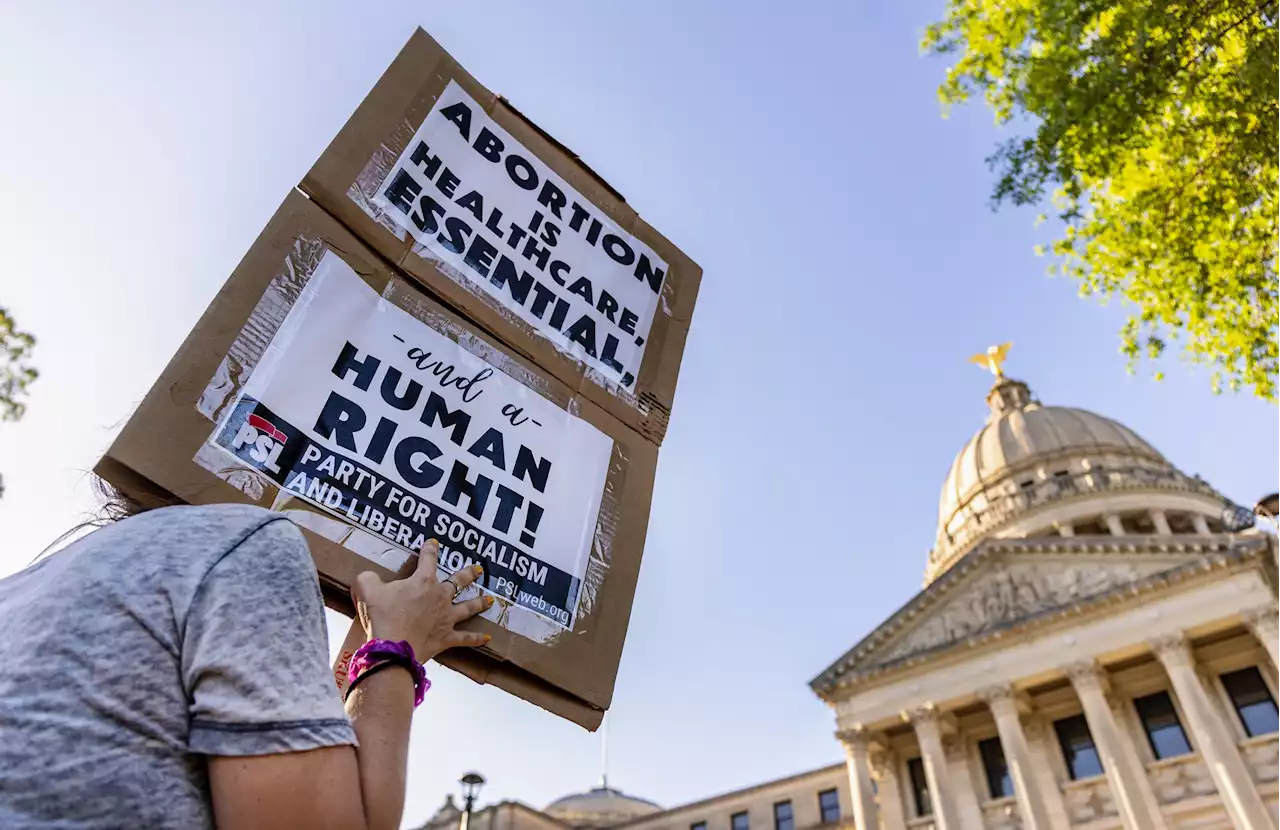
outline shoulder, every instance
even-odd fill
[[[311,563],[307,545],[300,529],[284,515],[253,505],[231,504],[216,504],[197,506],[174,506],[146,512],[124,520],[104,530],[102,541],[127,549],[155,551],[155,558],[198,568],[200,575],[226,558],[237,558],[238,552],[269,547],[273,561],[291,561],[299,565]]]
[[[245,638],[264,632],[292,631],[290,619],[325,642],[323,602],[318,576],[302,531],[284,515],[256,508],[225,505],[216,507],[192,508],[180,518],[183,525],[219,534],[219,541],[212,555],[199,562],[189,606],[178,618],[185,620],[184,630],[209,633],[235,644],[242,657],[251,646]]]
[[[117,525],[122,531],[167,541],[179,538],[216,548],[222,543],[233,545],[261,531],[268,530],[274,534],[292,537],[302,542],[301,532],[286,516],[254,505],[232,504],[215,504],[196,506],[176,506],[153,510],[127,519]]]
[[[260,606],[265,599],[284,606],[320,608],[320,586],[303,532],[287,516],[251,505],[221,504],[202,506],[181,506],[145,513],[128,520],[150,536],[147,544],[168,546],[166,557],[175,567],[175,571],[186,574],[182,582],[190,586],[192,603],[203,595],[217,604],[228,603],[242,611]]]

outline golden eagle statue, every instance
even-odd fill
[[[973,355],[969,358],[970,362],[985,367],[998,379],[1004,378],[1004,374],[1002,366],[1013,343],[1010,341],[998,346],[989,346],[985,352]]]

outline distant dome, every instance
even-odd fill
[[[543,812],[574,827],[593,828],[607,827],[659,812],[662,808],[650,801],[627,795],[619,790],[604,785],[581,793],[568,795],[551,803]]]
[[[1179,472],[1153,447],[1125,425],[1083,409],[1043,405],[1033,397],[1025,383],[1000,376],[987,397],[991,412],[986,424],[959,451],[945,479],[940,497],[937,539],[926,570],[926,583],[943,573],[977,543],[1037,509],[1071,500],[1098,499],[1122,490],[1147,489],[1192,491],[1213,495],[1210,487]]]

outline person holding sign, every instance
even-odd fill
[[[371,573],[361,574],[352,592],[368,641],[355,655],[345,705],[331,675],[320,588],[304,536],[285,516],[248,505],[173,506],[144,512],[129,503],[115,514],[140,513],[93,532],[0,583],[0,615],[5,627],[0,654],[0,826],[7,828],[329,828],[398,829],[403,808],[409,729],[413,711],[430,685],[421,665],[447,648],[482,645],[489,637],[456,630],[457,625],[489,607],[490,597],[454,602],[481,573],[478,565],[438,580],[436,540],[424,545],[414,574],[387,584]]]

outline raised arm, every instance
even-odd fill
[[[359,745],[308,746],[261,754],[210,755],[209,762],[210,787],[218,828],[306,828],[320,830],[391,830],[399,827],[403,809],[409,732],[414,706],[414,683],[410,672],[394,665],[369,676],[350,691],[345,707]],[[404,579],[385,583],[369,572],[360,576],[353,592],[367,637],[408,642],[423,663],[449,647],[481,645],[485,636],[456,631],[454,626],[488,607],[492,598],[478,598],[454,605],[455,585],[439,583],[436,576],[437,545],[432,541],[422,550],[415,573]],[[479,571],[460,572],[450,579],[462,588],[474,581]],[[320,667],[334,702],[338,696],[326,664]]]

